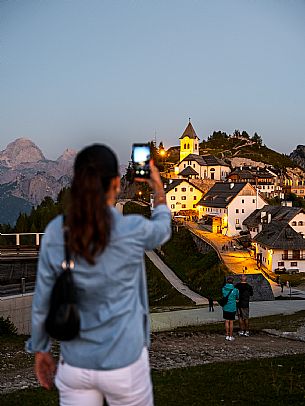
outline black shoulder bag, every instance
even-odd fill
[[[68,341],[74,339],[79,334],[80,328],[80,318],[77,306],[76,290],[73,278],[72,271],[74,267],[74,262],[71,258],[67,243],[68,237],[68,232],[66,228],[64,230],[65,252],[65,258],[62,264],[62,270],[60,274],[57,278],[51,294],[49,312],[45,322],[45,328],[50,337],[60,341]]]
[[[224,296],[219,299],[218,302],[221,307],[223,307],[228,303],[228,299],[233,290],[234,289],[230,290],[228,294],[226,295],[228,296]]]

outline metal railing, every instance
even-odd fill
[[[292,254],[282,254],[282,259],[285,260],[305,260],[305,254],[298,254],[300,255]]]

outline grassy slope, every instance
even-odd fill
[[[186,306],[195,305],[192,301],[185,296],[181,294],[167,281],[162,274],[146,256],[146,264],[147,278],[149,298],[149,303],[151,308],[163,306],[169,307],[172,306]]]
[[[174,231],[170,241],[163,245],[162,250],[164,254],[162,258],[164,261],[178,276],[182,280],[193,290],[206,297],[210,295],[216,297],[220,295],[220,290],[223,283],[226,272],[226,269],[221,265],[217,254],[213,251],[206,254],[199,253],[189,231],[184,228],[179,228],[178,232]]]

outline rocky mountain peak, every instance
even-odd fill
[[[298,145],[296,149],[290,154],[290,158],[299,165],[305,169],[305,145]]]
[[[8,144],[6,148],[0,152],[0,163],[5,166],[7,166],[12,168],[17,166],[22,163],[34,163],[45,159],[45,158],[41,150],[30,140],[26,138],[19,138],[14,141]]]
[[[57,160],[58,161],[69,161],[74,160],[77,153],[77,151],[73,149],[69,148],[67,148],[63,153]]]

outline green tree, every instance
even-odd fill
[[[255,132],[251,139],[251,140],[255,142],[260,146],[262,145],[262,137],[257,134],[257,132]]]

